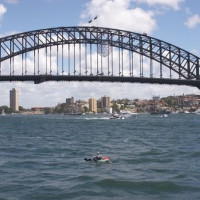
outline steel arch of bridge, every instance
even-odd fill
[[[98,27],[60,27],[56,28],[44,29],[21,33],[1,38],[0,39],[0,81],[33,81],[37,83],[56,80],[57,81],[98,81],[121,82],[135,82],[148,83],[169,84],[190,85],[200,88],[199,61],[200,58],[174,45],[155,38],[151,37],[146,34],[141,34],[122,30]],[[40,75],[39,65],[37,70],[34,63],[34,74],[27,74],[26,57],[28,52],[34,52],[34,61],[35,63],[35,52],[38,51],[38,61],[39,59],[39,50],[47,48],[57,47],[57,54],[58,52],[58,47],[65,45],[74,45],[74,74],[63,74],[63,68],[60,76],[57,69],[57,75],[52,75],[50,71]],[[92,54],[92,45],[97,45],[97,49],[100,44],[101,51],[99,57],[97,52],[97,61],[103,57],[102,53],[104,46],[107,46],[109,52],[107,53],[108,61],[108,73],[104,74],[101,70],[102,66],[98,66],[98,61],[96,68],[97,68],[95,77],[93,73],[88,73],[89,67],[85,69],[85,74],[76,75],[75,52],[75,45],[79,44],[79,52],[81,48],[81,45],[89,45],[89,53]],[[114,76],[112,72],[113,68],[112,53],[112,48],[119,48],[119,72],[117,76]],[[123,51],[125,50],[129,51],[129,61],[130,65],[129,72],[129,76],[123,76]],[[133,52],[140,55],[140,73],[138,77],[133,74]],[[16,75],[14,68],[14,58],[21,55],[22,59],[22,70],[21,74]],[[149,65],[150,73],[150,77],[145,77],[143,73],[143,56],[148,57],[150,61]],[[153,61],[159,62],[159,78],[153,77]],[[8,74],[3,74],[2,62],[9,61],[9,66],[10,70]],[[163,66],[169,68],[169,78],[163,78]],[[177,73],[178,77],[176,78],[172,78],[171,72]],[[87,63],[87,52],[85,52],[85,58]]]

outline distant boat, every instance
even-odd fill
[[[125,115],[137,115],[139,113],[134,113],[130,111],[128,111],[120,110],[120,114]]]
[[[1,115],[5,115],[4,109],[3,108]]]
[[[113,114],[108,118],[111,119],[126,119],[124,117],[119,115],[120,114]]]
[[[165,114],[160,117],[166,118],[169,116],[166,114]]]
[[[190,112],[186,110],[183,112],[186,114],[190,114]]]

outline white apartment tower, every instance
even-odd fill
[[[14,87],[11,91],[10,89],[10,109],[14,112],[20,111],[19,110],[19,94],[18,89],[17,91]]]

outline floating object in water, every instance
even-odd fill
[[[101,163],[105,162],[109,162],[109,157],[105,156],[106,157],[97,158],[99,157],[95,156],[92,158],[84,158],[85,161],[97,162]]]

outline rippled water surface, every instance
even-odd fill
[[[200,115],[184,114],[172,114],[167,118],[162,118],[158,116],[144,115],[138,115],[122,120],[109,120],[108,116],[98,115],[70,116],[55,115],[39,116],[0,116],[0,200],[53,200],[76,199],[78,200],[113,199],[117,200],[126,199],[200,199]],[[99,151],[102,155],[109,156],[111,162],[98,164],[84,161],[84,157],[90,157]]]

